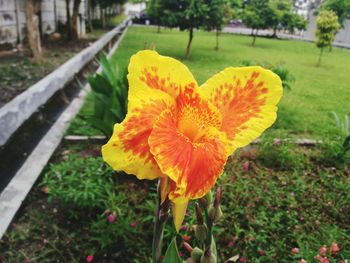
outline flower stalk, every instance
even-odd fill
[[[169,208],[170,202],[168,198],[162,203],[161,202],[161,196],[160,181],[158,182],[157,193],[157,202],[155,214],[155,221],[153,234],[152,251],[152,257],[153,263],[160,263],[161,261],[162,252],[163,236],[164,228],[168,219],[169,215]]]

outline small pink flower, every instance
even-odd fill
[[[25,261],[25,263],[30,263],[30,259],[28,258],[26,258]]]
[[[88,255],[86,258],[86,262],[92,262],[94,258],[94,256],[92,255]]]
[[[277,138],[275,138],[273,144],[276,145],[281,145],[282,142],[281,139]]]
[[[180,230],[185,231],[187,231],[189,227],[187,223],[183,225],[182,226],[180,229]]]
[[[184,256],[184,253],[183,252],[179,252],[179,256],[182,257]]]
[[[337,254],[340,250],[340,249],[337,243],[332,243],[330,247],[330,250],[332,254]]]
[[[319,255],[315,256],[314,258],[322,263],[329,263],[329,260],[325,257],[323,257]]]
[[[327,252],[327,248],[324,246],[322,246],[319,250],[320,255],[324,256]]]
[[[108,215],[107,219],[109,223],[114,223],[115,222],[116,216],[113,214],[109,214],[111,215]]]
[[[300,259],[298,263],[307,263],[307,261],[303,259]]]
[[[138,221],[134,220],[130,223],[130,227],[135,228],[137,227],[137,222]]]
[[[191,238],[189,235],[188,235],[182,235],[181,238],[182,236],[182,240],[187,242],[192,239]]]
[[[299,248],[295,247],[293,249],[292,247],[291,253],[295,255],[299,253],[300,252]]]
[[[263,250],[259,250],[258,252],[260,256],[262,256],[266,255],[266,252]]]
[[[245,161],[247,162],[243,163],[242,167],[244,172],[247,173],[249,171],[250,165],[249,161]]]
[[[239,262],[240,262],[244,263],[248,261],[247,258],[243,257],[240,257]]]
[[[227,245],[227,247],[231,248],[232,247],[234,246],[234,242],[233,241],[229,241]]]

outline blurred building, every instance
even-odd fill
[[[15,44],[24,40],[26,35],[26,18],[24,9],[24,5],[25,0],[0,0],[0,44],[8,43]],[[66,5],[65,0],[42,0],[41,9],[38,14],[41,34],[45,35],[57,31],[59,26],[65,24],[67,20],[66,11]],[[80,6],[78,24],[77,26],[79,35],[84,37],[85,33],[85,22],[87,6],[87,0],[82,0]],[[70,10],[70,14],[72,14],[73,5],[73,1],[71,1]]]

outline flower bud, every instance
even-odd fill
[[[209,209],[209,215],[211,219],[214,223],[217,223],[219,221],[223,214],[220,206],[219,206],[215,208],[214,206],[210,206]]]
[[[189,253],[192,253],[193,249],[191,246],[191,245],[184,241],[183,244],[184,249]]]
[[[215,255],[212,252],[211,254],[210,246],[202,255],[200,259],[200,263],[217,263],[217,259]]]
[[[218,186],[215,193],[214,207],[216,208],[220,205],[222,197],[222,187],[220,186]]]
[[[292,247],[291,253],[294,255],[298,254],[300,252],[299,248],[295,247],[293,249]]]
[[[307,261],[303,259],[300,259],[298,263],[307,263]]]
[[[199,225],[203,225],[203,221],[204,223],[203,218],[202,211],[199,205],[197,203],[195,207],[196,213],[197,221]]]
[[[340,249],[337,243],[332,243],[330,247],[330,252],[333,254],[337,254],[340,250]]]
[[[320,255],[324,256],[327,252],[327,248],[324,246],[322,246],[319,250]]]
[[[200,261],[201,258],[203,254],[203,252],[200,248],[197,247],[193,248],[193,249],[191,253],[191,258],[196,262]]]
[[[204,224],[200,224],[202,225],[194,225],[193,228],[194,226],[194,231],[196,239],[202,242],[204,242],[206,240],[208,232],[207,226]]]
[[[213,201],[212,193],[210,190],[205,196],[206,202],[207,200],[207,204],[211,204]]]

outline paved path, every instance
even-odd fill
[[[310,24],[309,30],[300,35],[295,34],[295,35],[279,32],[277,34],[278,37],[284,39],[290,39],[301,40],[311,42],[315,41],[314,40],[313,36],[312,31],[314,32],[314,28]],[[251,35],[252,30],[248,28],[234,27],[225,27],[223,30],[224,33],[232,33],[246,35]],[[338,37],[335,42],[334,41],[333,46],[338,47],[346,48],[350,49],[350,39],[349,40],[349,43],[346,43],[338,41]],[[269,36],[273,34],[272,30],[259,30],[258,33],[259,36]],[[350,32],[349,33],[349,38],[350,38],[350,33]],[[350,30],[350,29],[347,30],[350,31]],[[310,29],[311,26],[311,31]]]

